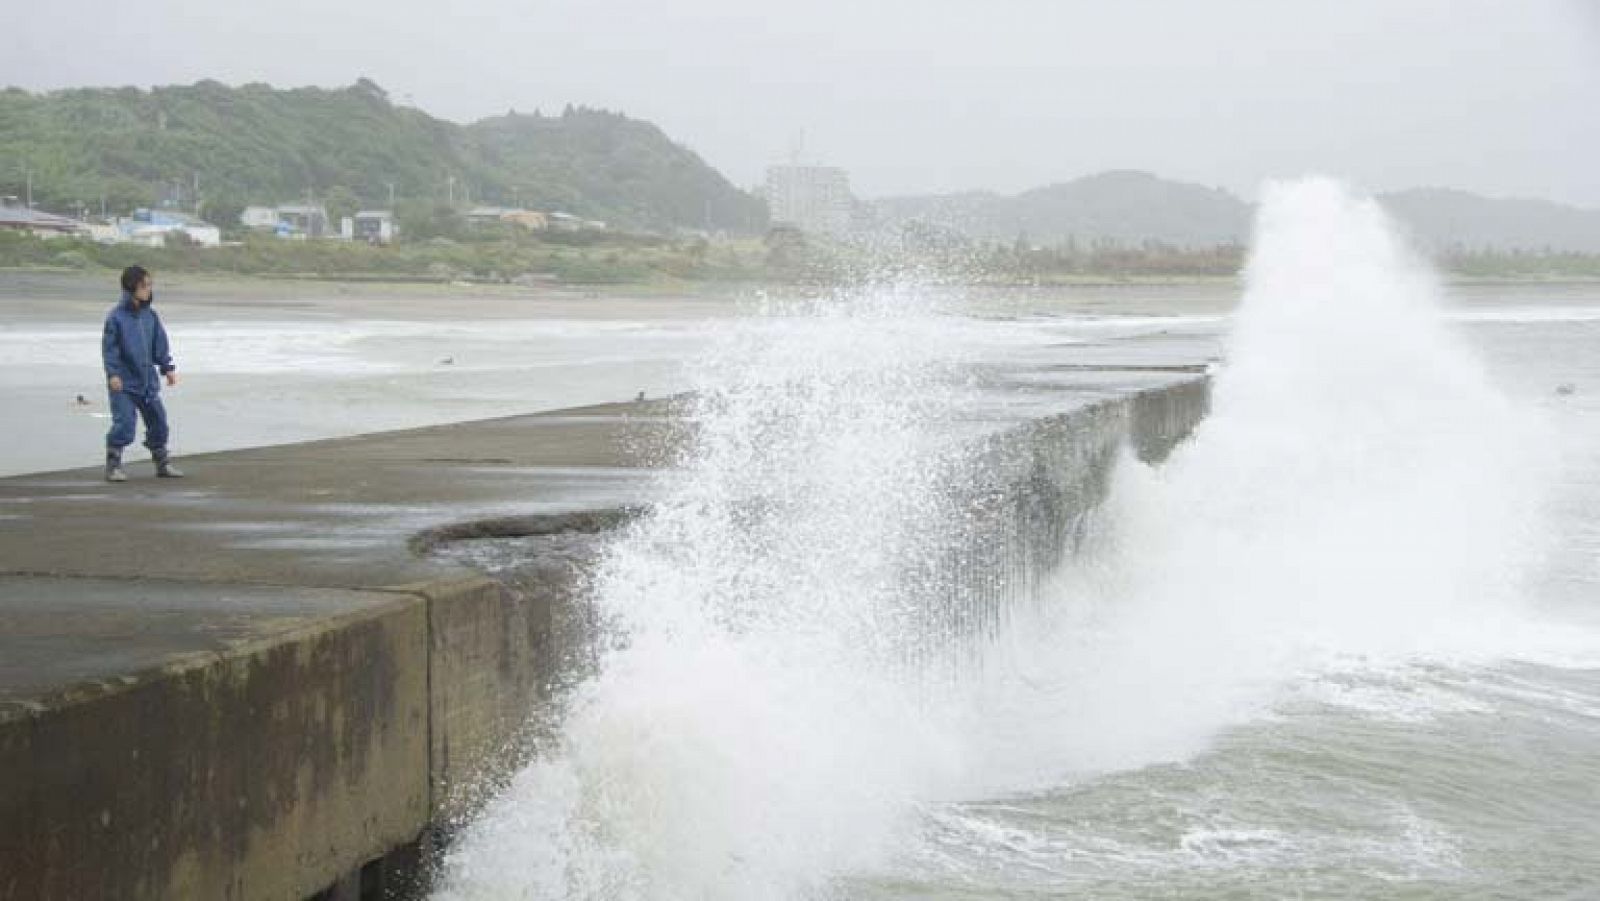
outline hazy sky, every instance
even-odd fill
[[[653,120],[744,187],[757,183],[766,164],[787,159],[802,132],[805,158],[845,167],[863,196],[986,188],[1011,192],[1108,168],[1137,168],[1250,193],[1261,177],[1321,171],[1347,176],[1373,189],[1446,184],[1498,195],[1537,196],[1600,207],[1600,0],[827,0],[779,4],[754,0],[254,0],[0,0],[24,13],[1,12],[0,83],[36,89],[89,85],[267,81],[277,85],[345,85],[364,75],[433,114],[457,120],[580,102]]]

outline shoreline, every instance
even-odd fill
[[[628,280],[613,282],[576,282],[552,281],[523,284],[465,278],[440,278],[389,273],[349,273],[334,275],[311,273],[222,273],[204,270],[191,271],[180,269],[162,270],[191,284],[233,288],[296,285],[380,290],[465,292],[505,298],[547,298],[592,299],[598,296],[633,298],[727,297],[756,292],[811,292],[850,281],[707,280]],[[1036,282],[975,279],[940,282],[941,287],[1017,291],[1075,288],[1229,286],[1243,284],[1242,274],[1218,275],[1158,275],[1098,273],[1045,279]],[[1435,267],[1442,282],[1448,285],[1600,285],[1600,276],[1572,275],[1524,275],[1484,276],[1457,274]],[[97,282],[115,278],[116,270],[39,266],[0,266],[0,280],[8,276],[40,277]]]

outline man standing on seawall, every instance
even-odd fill
[[[146,447],[151,451],[159,477],[181,478],[184,474],[171,463],[167,445],[170,434],[165,409],[160,397],[160,377],[164,376],[169,387],[178,383],[165,329],[153,308],[153,278],[140,266],[130,266],[121,274],[122,297],[106,318],[102,342],[102,350],[113,421],[107,437],[105,477],[108,482],[123,482],[128,478],[122,467],[122,450],[134,440],[138,416],[144,418]]]

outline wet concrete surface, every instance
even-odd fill
[[[147,465],[131,465],[131,481],[116,486],[104,482],[98,469],[0,479],[0,567],[5,573],[124,580],[162,579],[325,588],[396,586],[449,575],[449,563],[413,556],[406,540],[416,532],[460,519],[610,506],[639,498],[646,465],[668,437],[664,402],[609,406],[253,450],[224,452],[185,459],[186,480],[157,480]]]
[[[274,621],[274,604],[340,604],[336,596],[296,594],[303,589],[383,590],[484,572],[458,555],[419,555],[409,542],[417,535],[456,523],[633,505],[646,501],[653,472],[671,460],[677,400],[603,405],[385,433],[185,457],[186,480],[156,479],[148,462],[131,462],[129,483],[107,484],[98,468],[0,478],[0,661],[0,696],[15,698],[24,684],[43,688],[95,669],[72,649],[109,664],[103,647],[125,636],[130,609],[149,613],[139,627],[146,640],[170,631],[175,652],[190,648],[181,637],[209,627],[182,621],[180,598],[223,597],[235,628]],[[952,439],[1193,378],[1215,354],[1214,344],[1177,329],[1153,328],[1100,341],[1026,347],[980,372],[973,407],[955,412]],[[169,607],[141,606],[142,585],[154,581],[200,583],[208,588],[168,592]],[[71,628],[51,637],[42,630],[41,609],[77,609]],[[228,593],[217,586],[276,586],[294,591]]]
[[[668,433],[663,404],[611,406],[186,458],[187,479],[163,481],[138,464],[127,484],[106,484],[99,469],[0,478],[0,885],[0,898],[304,898],[381,858],[383,873],[438,818],[454,816],[478,795],[484,772],[503,766],[520,720],[540,704],[550,632],[546,607],[512,597],[477,569],[444,555],[420,555],[410,542],[419,533],[481,518],[541,515],[638,502],[648,470]]]
[[[0,633],[6,637],[0,660],[0,720],[59,701],[59,694],[78,685],[80,695],[107,693],[136,684],[146,671],[197,657],[213,656],[238,648],[242,643],[288,634],[331,617],[395,603],[396,595],[374,592],[175,582],[166,580],[120,580],[0,575]]]
[[[565,514],[646,504],[683,433],[676,400],[601,406],[182,458],[186,480],[157,480],[147,462],[132,462],[129,483],[107,484],[98,468],[0,478],[0,753],[11,773],[0,785],[0,822],[18,841],[0,843],[0,876],[10,863],[21,882],[0,880],[0,897],[305,897],[418,837],[428,824],[467,815],[486,791],[483,774],[517,759],[508,741],[551,692],[558,672],[581,671],[582,643],[551,644],[593,626],[566,598],[596,546],[587,536],[509,537],[498,561],[465,547],[438,552],[420,537],[469,535],[466,523],[540,521]],[[1195,381],[1209,345],[1159,336],[1139,343],[1026,348],[977,375],[972,407],[953,413],[951,441],[1114,399]],[[108,834],[118,850],[94,868],[74,863]],[[210,828],[212,808],[231,810],[228,828]],[[506,569],[506,555],[548,562]],[[147,833],[166,843],[158,850],[139,844]]]

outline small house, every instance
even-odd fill
[[[329,222],[326,210],[321,205],[307,204],[288,204],[277,207],[278,216],[274,229],[280,236],[303,238],[321,238],[329,233]]]
[[[591,231],[598,231],[607,229],[607,223],[603,221],[584,219],[578,216],[562,211],[558,211],[549,214],[549,225],[553,230],[568,232]]]
[[[279,222],[279,212],[276,207],[258,206],[251,205],[245,208],[240,216],[240,224],[247,228],[263,230],[273,230]]]
[[[549,219],[543,212],[523,209],[509,210],[502,216],[502,220],[519,226],[530,231],[543,231],[549,229]]]
[[[350,239],[375,244],[387,244],[393,241],[397,233],[393,212],[386,210],[367,210],[358,212],[348,219],[350,226],[346,236]]]
[[[512,208],[488,206],[480,206],[467,211],[466,218],[469,224],[479,226],[500,223],[506,223],[516,225],[531,231],[542,231],[549,227],[548,217],[542,212],[521,208]]]
[[[155,247],[164,246],[174,240],[181,240],[207,247],[219,246],[221,242],[221,233],[219,228],[196,217],[179,212],[163,210],[137,209],[132,216],[118,222],[123,242]],[[174,239],[174,235],[181,235],[180,239]]]
[[[74,236],[88,234],[88,226],[79,220],[39,211],[20,204],[15,197],[0,198],[0,230],[25,232],[41,237]]]

